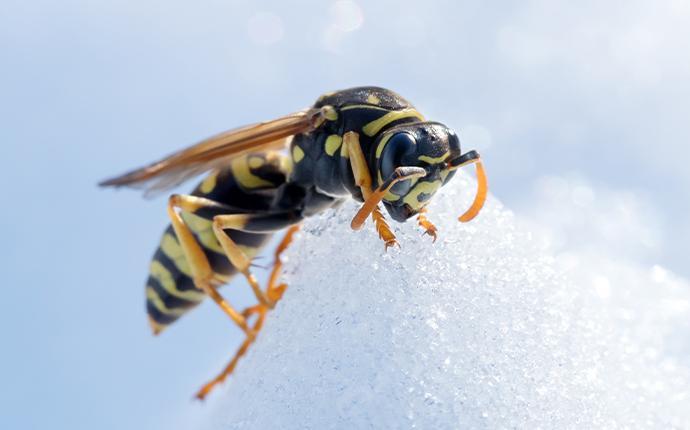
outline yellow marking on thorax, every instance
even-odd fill
[[[180,272],[191,278],[193,276],[183,251],[177,239],[171,233],[166,233],[163,237],[161,241],[160,247],[163,252],[175,265]]]
[[[417,118],[424,121],[424,117],[416,110],[412,108],[389,112],[378,119],[370,122],[363,127],[362,129],[365,134],[370,137],[375,135],[383,128],[390,123],[397,120],[405,118]]]
[[[327,105],[327,106],[322,107],[322,111],[325,118],[329,121],[336,121],[338,118],[338,112],[331,106]]]
[[[250,156],[248,159],[248,164],[251,169],[257,169],[263,165],[264,161],[262,157],[256,156]]]
[[[219,172],[218,170],[214,170],[204,179],[200,186],[200,191],[205,194],[210,193],[215,188],[217,183],[217,179]]]
[[[149,302],[152,303],[155,308],[163,314],[167,315],[176,316],[180,316],[184,314],[188,309],[176,308],[168,308],[163,301],[152,287],[148,286],[146,288],[146,296]]]
[[[149,271],[151,276],[159,281],[164,290],[173,296],[195,302],[201,301],[204,297],[204,293],[200,291],[192,290],[181,291],[176,288],[176,284],[171,274],[159,261],[153,260],[151,263]]]
[[[419,202],[417,198],[421,193],[429,194],[433,194],[442,184],[442,182],[438,180],[430,182],[425,181],[417,183],[403,199],[403,202],[408,204],[414,209],[419,209],[428,202]]]
[[[272,187],[274,184],[253,174],[250,169],[249,161],[247,157],[241,157],[231,160],[231,166],[233,175],[236,180],[242,187],[250,189],[265,187]]]
[[[338,135],[334,134],[328,136],[325,142],[325,151],[329,156],[333,156],[340,147],[342,143],[342,137]]]
[[[279,163],[280,167],[280,170],[285,173],[286,177],[290,175],[292,171],[294,166],[291,157],[285,156],[281,156],[280,159]]]
[[[212,229],[212,221],[208,220],[187,212],[181,212],[181,215],[184,221],[187,225],[196,235],[198,240],[205,248],[222,255],[226,255],[225,254]]]
[[[425,155],[421,155],[417,158],[421,161],[428,162],[426,163],[432,164],[436,164],[440,163],[444,161],[448,158],[449,154],[449,151],[446,151],[444,154],[438,157],[430,157]]]
[[[380,103],[380,99],[375,95],[374,94],[370,94],[367,98],[367,102],[372,104],[377,105]]]
[[[295,163],[299,163],[304,157],[305,153],[304,152],[299,146],[295,145],[292,149],[292,158]]]

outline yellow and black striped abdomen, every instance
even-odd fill
[[[150,322],[154,332],[158,333],[204,299],[206,294],[195,287],[188,262],[172,227],[169,225],[165,231],[151,262],[149,274],[146,284],[146,305]],[[274,199],[277,188],[285,182],[285,163],[279,154],[253,154],[233,161],[231,167],[211,174],[192,193],[238,209],[238,212],[261,212],[269,209]],[[214,273],[214,284],[218,286],[228,283],[236,271],[226,256],[212,229],[212,220],[194,214],[182,212],[181,216],[196,238],[208,260]],[[272,233],[251,233],[234,230],[226,230],[230,237],[250,258],[256,256],[271,237]]]
[[[188,310],[200,303],[206,295],[194,285],[189,267],[172,227],[168,227],[163,235],[159,248],[155,253],[150,266],[149,277],[146,284],[146,295],[147,311],[155,332],[160,332],[163,328],[176,320]],[[200,239],[204,237],[200,242],[214,272],[215,285],[219,286],[228,283],[236,271],[230,264],[221,247],[213,235],[210,222],[197,217],[197,221],[188,224],[194,224],[198,230],[192,228],[196,237]],[[256,234],[230,230],[229,235],[245,252],[250,257],[254,257],[271,238],[272,234]],[[201,230],[197,228],[206,223],[208,227]],[[195,215],[188,215],[183,217],[188,219]]]

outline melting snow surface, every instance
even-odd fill
[[[354,203],[311,219],[288,252],[285,277],[291,285],[276,310],[270,313],[260,337],[227,383],[216,394],[210,427],[226,429],[455,428],[690,428],[690,286],[659,266],[648,267],[590,253],[577,255],[577,264],[564,264],[556,254],[547,252],[531,234],[517,227],[513,214],[492,197],[476,221],[460,225],[456,217],[470,204],[475,184],[460,174],[433,200],[429,217],[439,228],[439,239],[434,245],[412,221],[394,226],[402,248],[385,251],[369,222],[361,232],[350,231],[349,222],[356,210]]]

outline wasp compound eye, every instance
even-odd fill
[[[382,177],[386,178],[393,174],[396,168],[405,165],[403,158],[415,152],[416,142],[414,137],[410,134],[406,132],[397,132],[393,134],[382,138],[377,149],[381,149],[379,160],[380,172]]]

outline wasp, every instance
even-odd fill
[[[403,222],[414,216],[425,233],[436,239],[438,230],[426,216],[428,203],[439,188],[450,180],[459,167],[472,163],[476,165],[477,191],[473,203],[458,220],[466,223],[479,213],[487,195],[487,180],[477,151],[461,152],[459,139],[454,131],[441,123],[429,121],[406,100],[392,91],[377,87],[359,87],[324,94],[312,107],[280,118],[235,129],[214,136],[144,167],[102,182],[101,186],[121,186],[144,187],[148,193],[164,192],[192,177],[207,172],[205,179],[188,195],[174,194],[168,198],[167,213],[171,221],[153,257],[146,286],[146,306],[150,325],[156,335],[208,296],[247,336],[226,367],[196,394],[201,400],[218,384],[224,381],[256,338],[267,314],[283,296],[287,286],[278,282],[281,269],[280,255],[289,245],[302,219],[337,206],[350,197],[363,204],[351,221],[352,229],[359,230],[369,217],[386,249],[398,244],[381,208],[380,203],[393,220]],[[232,306],[217,290],[239,272],[246,278],[259,303],[241,311]],[[266,287],[262,289],[251,270],[252,260],[275,233],[283,230],[287,232],[276,249],[274,264]]]

